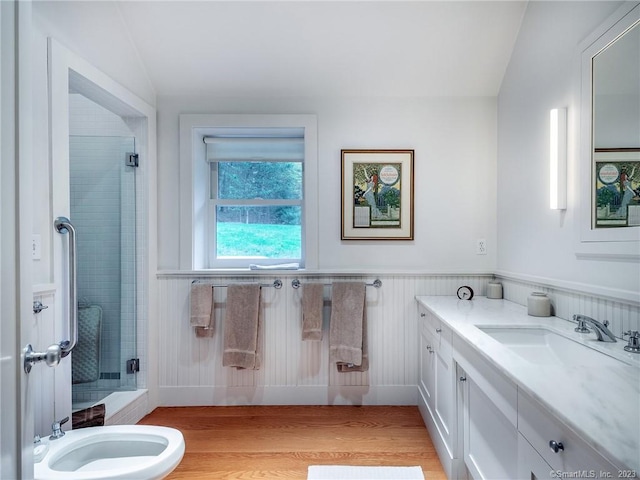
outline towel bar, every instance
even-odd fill
[[[376,288],[381,288],[382,284],[381,280],[377,279],[374,282],[365,284],[367,286],[372,286]],[[296,279],[292,280],[291,285],[293,288],[297,289],[303,284],[298,280],[300,279]],[[331,283],[324,283],[323,285],[327,286],[331,286],[333,284]]]
[[[280,279],[276,279],[273,283],[269,284],[260,284],[261,287],[272,287],[278,289],[282,288],[283,284],[281,280]],[[222,288],[228,288],[226,287],[230,286],[225,284],[221,285],[212,284],[211,287]],[[200,281],[198,280],[194,280],[190,283],[200,283]],[[244,282],[247,283],[249,282]]]

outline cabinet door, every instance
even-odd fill
[[[455,457],[456,447],[456,438],[455,431],[457,423],[456,420],[456,386],[455,369],[453,364],[451,340],[451,331],[441,324],[436,330],[435,347],[434,351],[435,387],[435,393],[434,406],[435,420],[442,438],[445,443],[451,458]]]
[[[462,396],[464,432],[463,451],[464,462],[471,477],[476,480],[512,480],[517,478],[517,431],[514,426],[478,385],[474,379],[460,368],[459,372],[463,382],[463,386],[460,390]]]
[[[435,408],[435,366],[434,339],[428,331],[423,330],[420,339],[420,387],[431,416],[435,418],[434,406]]]

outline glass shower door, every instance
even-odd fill
[[[135,137],[101,136],[76,136],[70,136],[70,178],[71,216],[77,231],[78,322],[78,344],[72,355],[73,410],[94,404],[113,391],[136,389],[136,374],[127,372],[128,361],[136,358],[136,168],[126,164],[128,154],[135,152]]]

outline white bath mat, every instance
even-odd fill
[[[408,467],[389,467],[383,466],[379,467],[363,466],[309,466],[307,480],[424,480],[424,478],[421,467],[416,466]]]

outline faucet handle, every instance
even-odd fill
[[[56,421],[53,423],[52,424],[52,429],[61,428],[61,426],[69,421],[69,416],[66,417],[58,421]]]
[[[65,423],[69,421],[69,417],[68,416],[58,421],[53,422],[52,425],[52,434],[49,438],[50,440],[54,440],[60,438],[66,434],[63,430],[62,432],[61,426]]]
[[[586,325],[585,318],[589,318],[588,317],[578,314],[574,314],[573,318],[578,324],[576,328],[573,330],[579,333],[590,333],[591,331]]]

